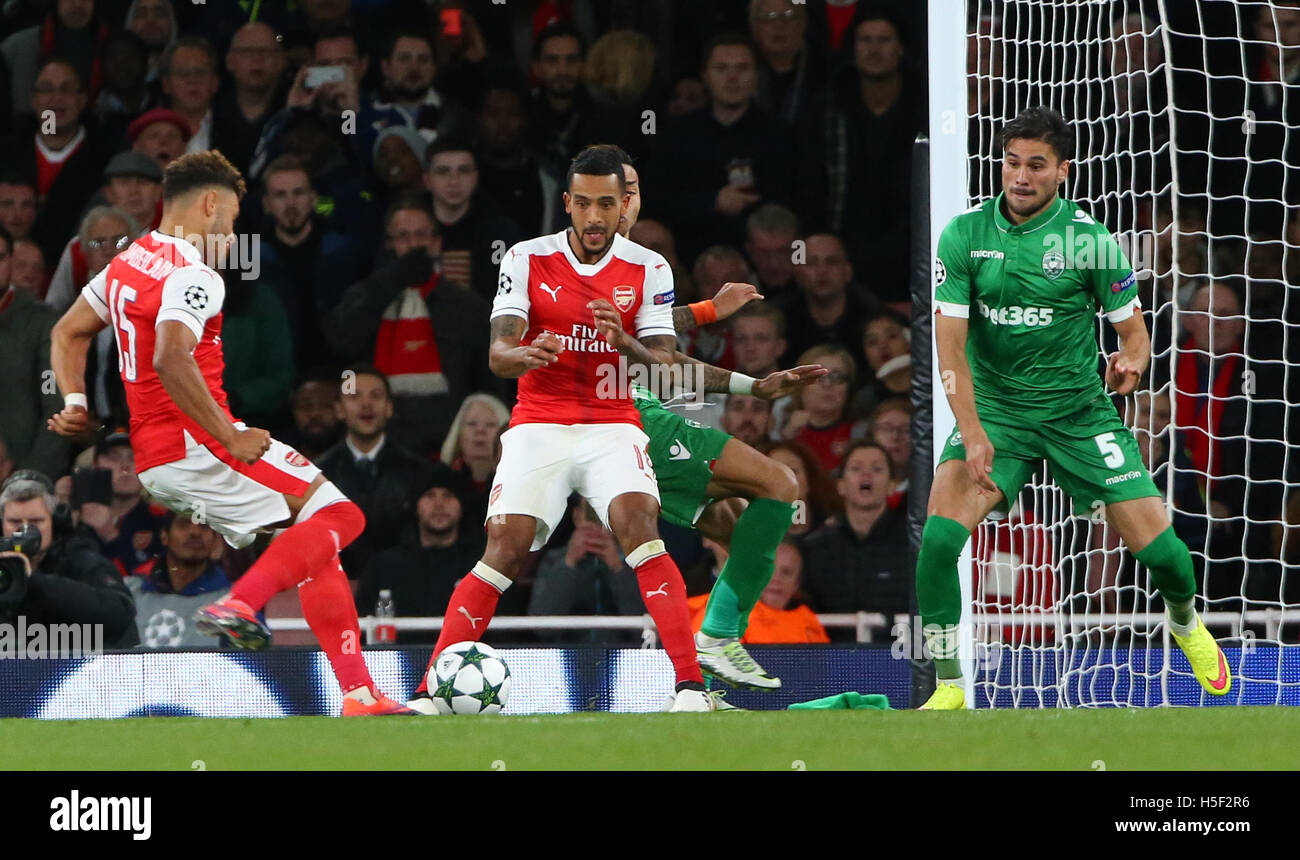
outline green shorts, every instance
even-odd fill
[[[650,405],[638,402],[644,431],[649,438],[648,451],[658,483],[662,517],[669,522],[692,529],[704,508],[714,500],[707,495],[707,486],[712,477],[712,469],[731,435],[683,417],[658,404]]]
[[[1099,506],[1160,494],[1141,458],[1137,443],[1107,396],[1103,394],[1078,411],[1048,424],[1028,424],[997,413],[980,415],[980,421],[994,449],[992,479],[1005,496],[998,509],[1005,512],[1016,499],[1021,488],[1042,460],[1046,459],[1052,478],[1073,501],[1075,516],[1090,516]],[[944,447],[940,461],[965,460],[966,453],[959,431],[954,430]]]

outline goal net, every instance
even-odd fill
[[[1300,493],[1292,492],[1297,463],[1286,442],[1294,437],[1300,301],[1289,286],[1300,278],[1300,86],[1300,4],[1287,2],[967,0],[967,201],[971,206],[1001,191],[997,130],[1022,108],[1041,103],[1060,111],[1074,128],[1078,146],[1063,194],[1110,229],[1136,269],[1153,352],[1151,368],[1136,395],[1115,401],[1143,449],[1178,533],[1192,551],[1198,585],[1197,608],[1226,653],[1235,678],[1229,697],[1205,696],[1169,636],[1162,603],[1146,573],[1105,523],[1103,508],[1077,510],[1040,467],[1007,518],[981,524],[972,545],[971,598],[976,707],[1045,707],[1300,703],[1300,530]],[[1099,358],[1118,347],[1109,323],[1098,316]],[[936,235],[948,218],[934,217]]]

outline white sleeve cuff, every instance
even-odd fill
[[[165,321],[173,321],[182,322],[195,336],[197,340],[202,338],[204,326],[185,311],[175,308],[164,308],[159,311],[156,319],[155,328]]]
[[[675,329],[671,327],[656,327],[639,328],[635,336],[639,339],[650,336],[671,336],[676,337],[677,334]]]
[[[1141,310],[1141,305],[1140,300],[1134,299],[1123,307],[1107,312],[1106,317],[1112,324],[1122,322],[1132,317],[1136,311]]]
[[[963,319],[969,318],[969,305],[960,304],[935,300],[934,304],[936,311],[947,317]]]
[[[514,316],[528,321],[528,313],[518,308],[507,307],[503,307],[493,310],[490,316],[490,320],[503,316]]]
[[[109,308],[91,288],[87,285],[81,289],[81,295],[86,298],[87,302],[101,320],[106,323],[111,323]]]

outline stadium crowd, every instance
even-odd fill
[[[726,281],[754,282],[766,299],[681,338],[684,353],[757,377],[794,364],[821,363],[832,372],[799,395],[772,403],[740,394],[697,405],[689,417],[722,428],[795,470],[803,503],[746,641],[816,642],[853,637],[818,625],[814,612],[908,613],[913,582],[905,528],[911,439],[909,188],[912,140],[927,127],[921,4],[845,0],[511,0],[262,0],[17,0],[3,5],[0,39],[0,480],[26,468],[49,478],[11,481],[0,500],[8,509],[37,501],[55,521],[55,543],[96,551],[128,585],[143,646],[197,645],[188,615],[238,578],[257,550],[231,550],[209,528],[150,504],[135,477],[114,331],[104,330],[88,356],[87,385],[95,432],[71,444],[45,429],[45,419],[63,406],[49,370],[49,331],[85,283],[134,238],[159,225],[162,169],[182,153],[218,148],[249,180],[225,277],[224,382],[233,414],[298,448],[365,511],[367,531],[342,555],[363,617],[387,590],[399,616],[441,615],[454,583],[481,553],[487,495],[515,385],[488,372],[488,321],[501,254],[515,242],[565,227],[562,193],[567,162],[587,143],[616,143],[634,157],[644,205],[630,238],[664,255],[673,268],[678,304],[712,298]],[[635,585],[613,539],[580,501],[499,610],[519,614],[642,613]],[[1297,280],[1260,254],[1233,262],[1230,247],[1210,248],[1193,202],[1179,210],[1183,239],[1223,290],[1191,289],[1206,315],[1179,336],[1240,353],[1239,310],[1248,290],[1227,273],[1282,284]],[[1208,447],[1160,428],[1147,447],[1177,445],[1201,471],[1240,479],[1212,513],[1231,530],[1244,521],[1247,482],[1265,480]],[[665,522],[662,532],[694,595],[704,595],[725,558],[721,549]],[[1192,398],[1218,378],[1194,361],[1176,368],[1178,394],[1161,380],[1144,408],[1167,426],[1172,398]],[[1235,407],[1208,413],[1201,435],[1228,435],[1229,424],[1264,440],[1284,424]],[[1250,553],[1279,558],[1281,531],[1251,535]],[[122,588],[98,572],[85,585],[120,603]],[[1277,86],[1292,89],[1300,65],[1287,53]],[[1196,482],[1175,489],[1195,512]],[[1251,468],[1280,469],[1255,452]],[[1276,384],[1261,364],[1257,385]]]

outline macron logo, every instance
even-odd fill
[[[151,797],[81,797],[79,790],[72,790],[69,797],[56,797],[51,800],[50,829],[54,831],[130,831],[134,840],[141,841],[148,840],[151,835]]]
[[[544,282],[540,283],[540,288],[551,296],[554,302],[558,303],[558,298],[557,294],[560,289],[562,289],[562,285],[558,285],[553,289],[549,287]]]

